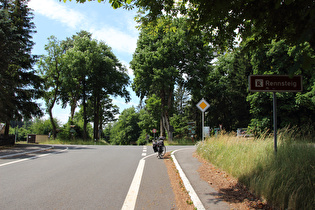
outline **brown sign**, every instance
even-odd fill
[[[286,75],[250,75],[249,78],[249,90],[253,92],[301,92],[302,90],[302,76],[296,76],[290,77]]]

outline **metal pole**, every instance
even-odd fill
[[[273,115],[274,131],[274,152],[277,153],[277,103],[276,94],[277,93],[273,92]]]
[[[206,140],[205,139],[204,131],[205,123],[205,112],[202,112],[202,141]]]

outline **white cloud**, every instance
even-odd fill
[[[33,9],[35,12],[54,20],[58,21],[69,27],[74,28],[79,27],[86,18],[83,14],[72,9],[68,8],[62,3],[59,2],[54,0],[31,0],[29,3],[29,7]]]
[[[116,50],[122,52],[128,53],[132,53],[135,51],[137,42],[137,36],[132,36],[127,33],[111,27],[101,27],[103,28],[95,29],[91,29],[89,30],[97,40],[101,40],[105,42],[111,47]]]
[[[135,28],[136,24],[130,16],[126,16],[118,17],[116,18],[122,18],[121,23],[126,26],[121,29],[102,23],[96,16],[84,14],[84,12],[80,12],[77,10],[73,9],[68,6],[74,4],[66,4],[59,2],[55,0],[31,0],[29,3],[29,7],[33,9],[35,12],[46,17],[50,19],[61,23],[67,27],[69,27],[78,31],[83,29],[88,31],[92,33],[94,38],[103,41],[115,50],[121,52],[131,54],[135,51],[139,32]]]
[[[129,63],[125,62],[126,61],[121,61],[121,62],[127,69],[127,73],[132,80],[134,77],[133,71],[130,67]]]

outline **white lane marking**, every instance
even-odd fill
[[[134,210],[139,190],[142,177],[144,169],[145,163],[145,159],[149,157],[155,155],[153,154],[147,156],[142,158],[139,162],[137,169],[131,184],[128,192],[121,210]]]
[[[146,156],[147,151],[147,147],[145,146],[143,146],[142,156]]]
[[[174,153],[178,151],[180,150],[177,150],[176,150],[171,153],[171,156],[178,171],[186,189],[188,192],[193,202],[193,203],[198,210],[205,210],[205,208],[202,203],[198,196],[194,190],[188,179],[180,166],[176,158],[175,157]],[[179,149],[181,150],[183,149]]]
[[[0,167],[13,164],[16,163],[17,163],[33,159],[37,159],[36,158],[48,156],[48,155],[53,154],[60,152],[62,152],[68,150],[68,146],[66,149],[59,151],[47,154],[38,155],[33,157],[27,158],[22,159],[6,163],[2,164],[0,164]]]

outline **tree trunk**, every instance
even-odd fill
[[[11,121],[7,120],[5,126],[4,136],[5,138],[8,137],[9,133],[10,126],[10,122]]]
[[[53,106],[54,102],[50,107],[49,105],[49,111],[50,121],[52,125],[53,129],[52,131],[53,133],[53,139],[56,139],[56,126],[53,118],[52,111],[54,104]]]
[[[76,103],[76,99],[74,99],[75,101],[72,102],[70,106],[71,108],[70,113],[71,111],[70,116],[71,120],[73,121],[74,116],[76,107]]]
[[[101,104],[98,109],[99,109],[99,128],[98,139],[101,139],[102,138],[101,133],[102,135],[102,129],[103,131],[102,127],[103,121],[103,112],[101,106]]]
[[[99,138],[98,131],[99,133],[99,116],[100,102],[100,98],[99,94],[97,94],[94,99],[94,132],[93,136],[95,140],[98,140]]]
[[[165,136],[165,131],[167,132],[168,140],[172,141],[173,140],[172,136],[173,136],[172,132],[170,131],[169,114],[169,110],[171,110],[172,106],[172,102],[173,92],[172,87],[170,87],[168,93],[167,98],[164,90],[161,91],[161,113],[160,130],[160,134],[161,136]]]
[[[86,105],[86,82],[84,78],[83,83],[83,116],[84,120],[83,133],[83,139],[86,140],[87,140],[87,120]]]
[[[163,112],[161,112],[160,127],[160,135],[158,136],[165,136],[165,132],[163,120]]]

